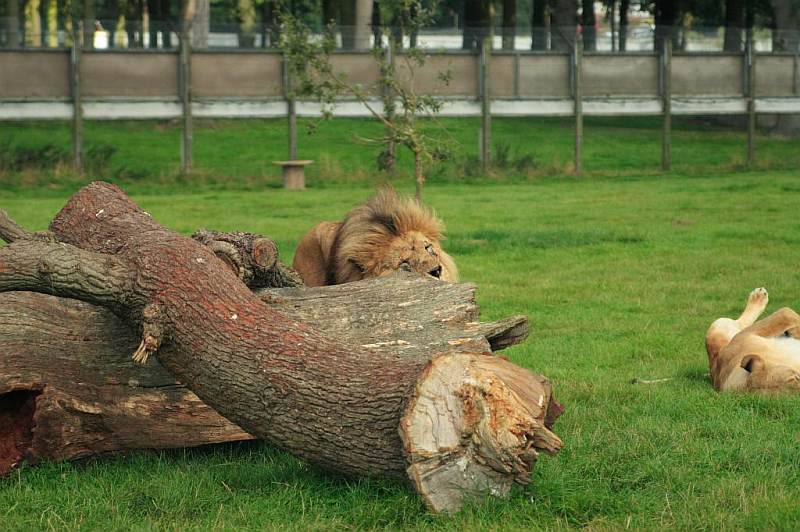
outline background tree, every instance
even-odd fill
[[[630,9],[630,0],[620,0],[619,13],[619,51],[627,51],[627,35],[629,23],[628,17]]]
[[[555,0],[553,6],[551,22],[551,31],[552,49],[558,51],[568,51],[572,49],[575,39],[577,28],[577,0]]]
[[[21,45],[20,22],[20,9],[19,0],[5,0],[5,21],[6,37],[5,46],[11,48],[16,48]]]
[[[549,26],[549,17],[547,0],[532,0],[532,10],[531,25],[532,43],[531,48],[534,50],[545,50],[548,48]]]
[[[503,0],[502,5],[502,49],[514,50],[515,42],[517,18],[517,9],[516,0]]]
[[[783,51],[796,52],[800,43],[800,1],[796,0],[771,0],[771,5],[773,10],[774,16],[773,50],[778,51]]]
[[[490,35],[493,22],[494,12],[494,3],[490,0],[464,0],[464,21],[462,49],[480,49],[485,38]]]
[[[596,30],[597,22],[594,4],[594,0],[582,0],[581,25],[582,23],[583,41],[584,49],[588,51],[592,51],[596,50]]]
[[[336,45],[335,35],[330,31],[326,31],[321,43],[311,38],[309,27],[290,14],[283,13],[282,49],[289,65],[293,95],[311,97],[322,103],[324,119],[330,118],[338,96],[345,94],[354,97],[384,126],[384,134],[369,138],[360,138],[360,142],[387,147],[394,144],[405,146],[413,155],[417,199],[421,199],[425,178],[425,166],[443,154],[446,142],[438,136],[431,135],[419,121],[423,117],[435,119],[443,103],[433,96],[419,94],[414,83],[414,72],[425,65],[426,57],[421,49],[410,49],[397,57],[381,48],[374,50],[374,56],[379,65],[380,79],[374,86],[366,87],[348,81],[346,74],[335,70],[330,57]],[[401,29],[408,35],[433,20],[434,10],[424,8],[419,0],[391,0],[382,3],[382,18],[409,25]],[[376,94],[388,95],[383,98],[385,108],[382,113],[374,104]],[[438,77],[442,84],[449,84],[450,72],[439,72]],[[394,38],[389,29],[385,28],[387,40],[392,43]],[[397,68],[396,63],[402,63],[402,69]]]

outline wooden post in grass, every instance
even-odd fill
[[[187,175],[192,171],[192,148],[193,138],[191,104],[191,74],[190,70],[191,54],[191,20],[188,16],[191,8],[192,16],[194,9],[189,5],[195,3],[188,0],[179,38],[179,91],[182,113],[181,160],[181,174]]]
[[[481,160],[482,168],[485,172],[491,163],[491,117],[490,72],[491,53],[492,41],[491,36],[488,36],[483,39],[480,56],[480,83],[481,105],[482,118],[481,127]]]
[[[82,46],[79,33],[73,33],[72,40],[72,46],[70,52],[70,88],[73,107],[72,134],[72,148],[73,162],[75,170],[79,172],[83,172],[82,149],[83,115],[82,108],[81,80],[80,71]],[[73,28],[77,28],[77,25],[73,24]]]
[[[583,118],[582,101],[582,57],[583,47],[581,33],[576,33],[574,42],[571,65],[573,86],[575,125],[574,158],[574,171],[576,175],[580,175],[582,171]]]
[[[800,48],[796,48],[793,58],[793,94],[796,96],[800,96]]]
[[[293,161],[297,159],[297,124],[295,100],[291,88],[291,80],[289,70],[289,63],[285,56],[282,64],[283,84],[284,97],[287,103],[288,133],[288,160]]]
[[[754,141],[756,121],[755,100],[755,51],[752,30],[748,28],[745,54],[746,76],[746,92],[748,121],[747,130],[747,162],[748,166],[752,165],[754,161]]]
[[[663,171],[669,171],[671,168],[671,76],[672,44],[671,39],[664,39],[660,59],[660,72],[661,88],[663,120],[662,129],[662,142],[661,167]]]

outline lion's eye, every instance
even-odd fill
[[[441,277],[442,270],[441,266],[437,266],[437,267],[430,271],[429,274],[434,277],[439,278]]]
[[[427,244],[425,247],[425,249],[430,255],[435,256],[436,256],[436,254],[432,244]]]

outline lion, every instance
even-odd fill
[[[768,294],[765,288],[756,288],[750,293],[744,311],[738,319],[720,318],[713,322],[706,334],[706,345],[713,384],[718,391],[761,391],[800,390],[800,316],[790,308],[782,308],[760,321],[756,321],[766,308],[768,301]]]
[[[445,281],[458,282],[458,272],[452,257],[443,251],[440,245],[442,237],[442,225],[431,209],[422,205],[415,199],[399,196],[392,187],[384,187],[373,197],[365,203],[351,210],[341,222],[321,222],[309,231],[301,240],[294,256],[293,267],[300,275],[307,286],[317,286],[341,284],[368,278],[380,277],[401,269],[407,269]]]

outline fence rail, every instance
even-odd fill
[[[585,53],[576,45],[571,53],[516,51],[431,51],[424,66],[416,70],[412,80],[401,54],[396,58],[398,73],[420,93],[433,94],[445,100],[441,116],[483,116],[482,139],[490,139],[490,116],[576,116],[576,133],[581,131],[582,116],[732,114],[747,115],[753,124],[757,113],[800,113],[800,71],[797,54],[755,53],[750,45],[741,53],[673,53],[667,45],[659,53],[645,52],[620,54],[599,52]],[[0,50],[0,120],[53,119],[135,119],[279,117],[319,116],[320,106],[310,101],[289,102],[283,57],[279,52],[264,50],[184,50],[189,58],[181,62],[181,50],[87,50],[77,54],[65,49]],[[377,88],[380,68],[370,52],[336,52],[331,59],[336,71],[346,74],[350,82]],[[360,102],[343,99],[333,112],[340,116],[366,116],[370,114]],[[452,82],[443,86],[437,74],[449,70]],[[181,91],[181,79],[186,79],[186,90]],[[374,106],[381,109],[377,91]],[[580,168],[578,148],[575,168]],[[670,140],[667,126],[664,143]],[[749,146],[754,132],[750,129]]]

